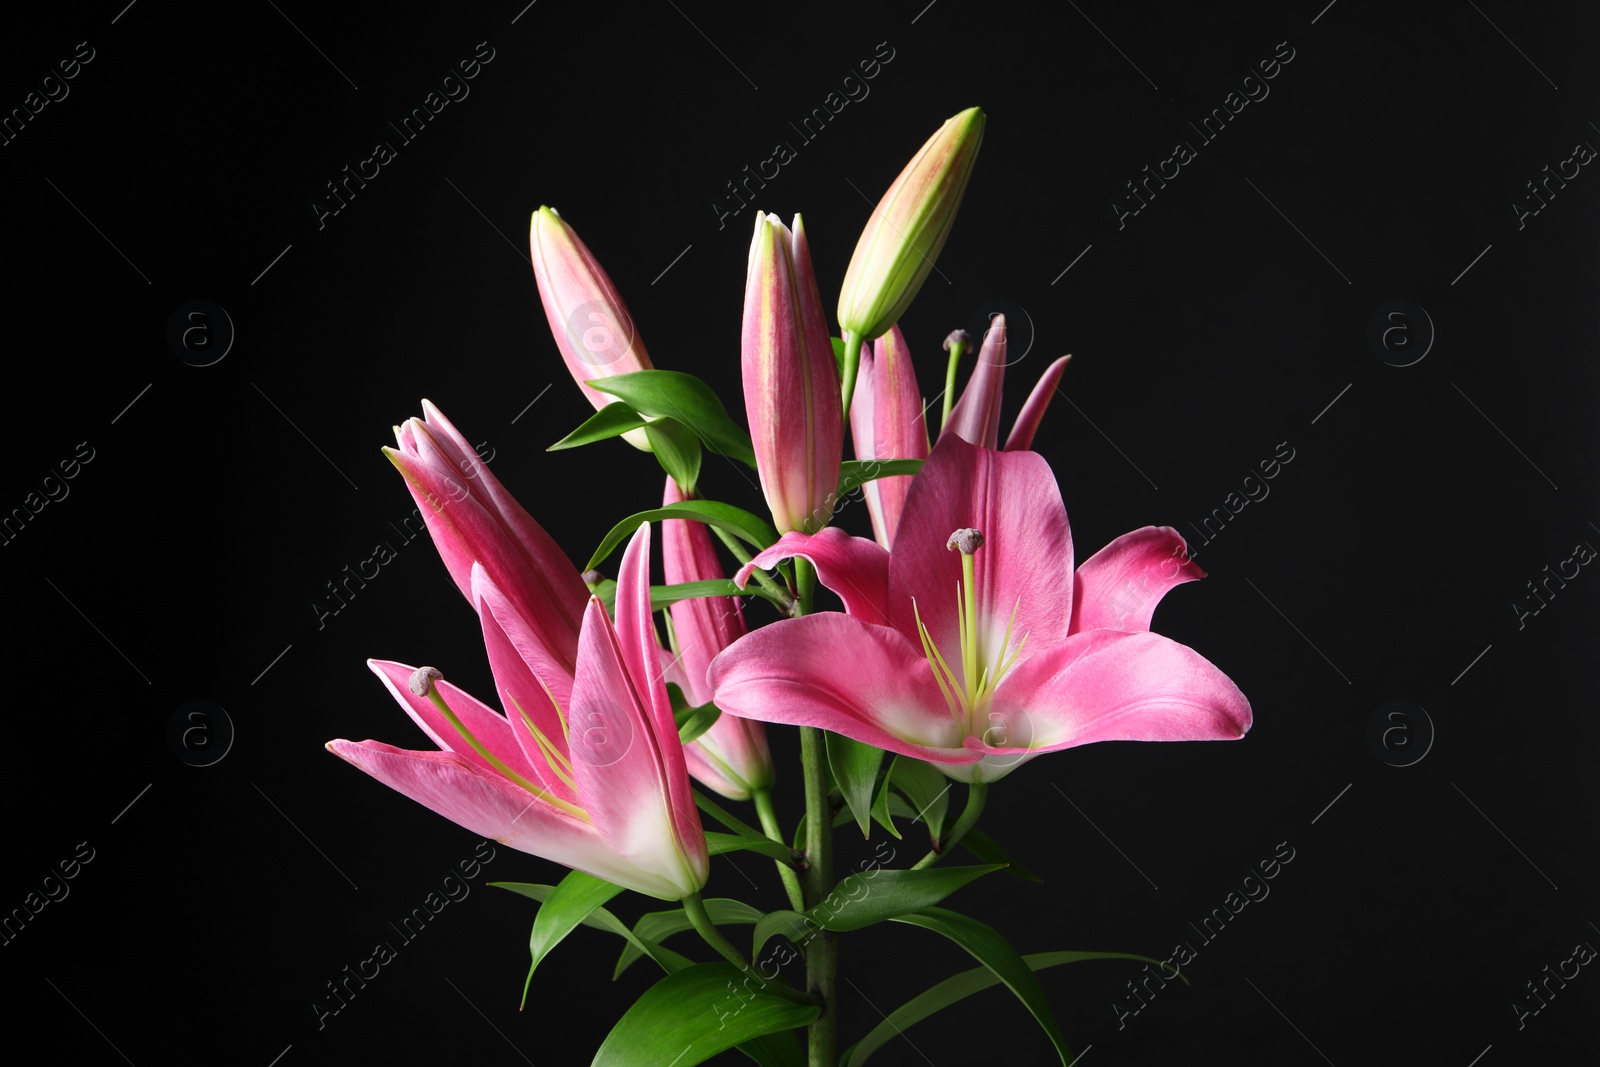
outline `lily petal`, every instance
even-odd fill
[[[1171,588],[1206,575],[1188,556],[1186,543],[1181,535],[1171,527],[1148,526],[1120,536],[1084,562],[1075,573],[1075,587],[1070,632],[1100,628],[1133,632],[1148,631],[1156,605]]]
[[[879,748],[917,758],[946,762],[970,762],[980,757],[962,747],[963,729],[953,722],[923,654],[891,628],[868,624],[838,612],[825,612],[767,625],[746,636],[712,661],[709,675],[717,705],[726,713],[776,723],[820,727]]]
[[[850,536],[838,527],[828,527],[813,536],[794,531],[783,535],[775,544],[759,553],[736,573],[734,581],[741,589],[746,586],[753,570],[772,568],[784,559],[799,556],[811,562],[821,583],[839,595],[849,616],[870,624],[882,625],[888,622],[888,580],[891,556],[874,541]]]
[[[409,680],[418,668],[393,661],[368,659],[368,665],[423,732],[441,748],[487,774],[500,774],[463,737],[427,698],[418,696],[409,689]],[[441,680],[435,683],[441,695],[469,731],[495,756],[516,772],[538,781],[538,776],[518,743],[506,718],[471,695],[446,681]]]
[[[977,528],[987,540],[974,558],[979,635],[989,648],[998,649],[1015,610],[1014,640],[1031,633],[1018,663],[1065,637],[1072,606],[1072,541],[1064,504],[1048,463],[1035,452],[998,452],[975,447],[956,434],[944,434],[915,480],[908,496],[888,568],[889,622],[919,648],[918,614],[939,649],[959,649],[956,589],[962,578],[961,555],[946,548],[949,536],[958,529]]]
[[[337,739],[326,744],[327,749],[402,794],[471,831],[512,847],[659,898],[677,899],[676,883],[628,864],[610,850],[592,825],[553,807],[491,771],[480,771],[457,755],[445,752],[408,751],[373,740],[359,742]]]
[[[926,459],[929,449],[925,413],[908,346],[897,324],[875,342],[876,353],[869,347],[863,347],[850,418],[854,452],[857,460]],[[901,475],[867,481],[861,486],[878,544],[890,549],[913,476]]]
[[[1006,742],[985,744],[987,753],[1046,752],[1106,740],[1165,741],[1240,739],[1251,727],[1252,715],[1248,699],[1224,673],[1194,650],[1160,635],[1099,629],[1077,632],[1048,652],[1022,665],[1003,682],[995,698],[995,714],[1008,724]]]
[[[1041,376],[1016,418],[1004,447],[1004,451],[1029,450],[1039,425],[1053,397],[1058,383],[1070,359],[1070,355],[1060,358],[1052,363]]]
[[[941,434],[958,436],[972,444],[995,450],[998,443],[1002,393],[1007,348],[1005,316],[997,313],[985,333],[974,369]]]

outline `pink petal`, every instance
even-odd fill
[[[956,588],[963,575],[960,553],[946,548],[950,535],[958,529],[977,528],[986,540],[974,557],[977,620],[982,646],[990,657],[997,655],[1014,610],[1013,648],[1024,633],[1029,634],[1022,661],[1063,639],[1071,614],[1073,549],[1066,513],[1053,473],[1043,457],[1031,452],[998,452],[971,445],[953,433],[942,436],[910,491],[888,567],[889,623],[920,647],[913,600],[938,649],[957,667],[959,652]]]
[[[1249,730],[1253,716],[1247,699],[1230,679],[1196,651],[1160,635],[1096,629],[1076,633],[1057,646],[1018,667],[1002,681],[993,705],[1006,733],[1004,740],[992,734],[984,748],[989,753],[1045,752],[1106,740],[1166,741],[1239,739]]]
[[[680,898],[676,884],[622,860],[603,842],[593,826],[546,803],[494,773],[481,771],[450,753],[409,751],[375,741],[353,742],[341,739],[328,742],[327,749],[394,789],[457,824],[500,843],[662,899]]]
[[[962,394],[952,410],[948,421],[941,432],[941,436],[957,436],[970,443],[992,449],[997,448],[998,440],[1004,371],[1006,363],[1006,325],[1004,315],[996,314],[986,331],[974,369]]]
[[[1171,527],[1148,526],[1120,536],[1084,562],[1076,571],[1071,632],[1096,628],[1134,632],[1149,630],[1153,611],[1165,593],[1179,584],[1205,577],[1205,573],[1188,557],[1186,543],[1180,534]]]
[[[709,674],[715,701],[724,713],[770,722],[819,727],[889,751],[936,762],[970,762],[979,756],[962,748],[963,729],[956,725],[921,650],[888,627],[867,624],[838,612],[823,612],[766,626],[747,635],[713,660]]]
[[[869,345],[863,347],[850,417],[855,457],[859,460],[926,459],[929,450],[924,408],[906,341],[897,325],[876,341],[876,356]],[[902,475],[868,481],[862,487],[877,542],[886,549],[890,548],[913,476]]]
[[[687,678],[685,694],[695,706],[710,700],[705,678],[706,667],[716,654],[746,632],[740,597],[710,598],[704,597],[681,601],[671,606],[670,611],[682,669]],[[704,523],[682,520],[663,520],[661,528],[665,582],[670,585],[725,577],[725,571]],[[668,477],[662,503],[670,504],[686,499],[677,484]]]
[[[1004,446],[1005,451],[1025,450],[1030,449],[1038,427],[1055,391],[1064,370],[1071,357],[1063,356],[1051,364],[1040,378],[1015,420],[1012,430]]]
[[[527,775],[565,801],[581,803],[571,787],[562,781],[521,716],[525,713],[561,755],[567,756],[566,733],[556,708],[565,713],[570,706],[572,681],[540,646],[538,638],[481,566],[474,564],[473,578],[483,636],[493,675],[510,729],[532,771]]]
[[[618,852],[646,868],[679,880],[684,895],[703,886],[708,867],[703,833],[690,789],[684,757],[661,674],[648,597],[649,526],[641,525],[626,549],[619,572],[615,630],[600,600],[592,597],[585,618],[572,694],[570,751],[579,795],[603,838]]]
[[[367,664],[413,720],[442,751],[453,753],[465,762],[491,775],[500,775],[489,762],[472,747],[429,699],[415,695],[409,688],[409,680],[417,668],[397,662],[368,659]],[[495,756],[513,770],[527,777],[535,777],[534,768],[530,765],[505,717],[447,681],[436,682],[440,694],[465,727]]]
[[[815,535],[793,532],[785,534],[775,544],[759,553],[736,573],[734,581],[743,589],[754,570],[772,568],[784,559],[799,556],[810,561],[816,569],[819,581],[840,596],[849,615],[866,623],[881,625],[887,622],[887,590],[891,556],[873,541],[848,535],[838,527],[827,527]]]

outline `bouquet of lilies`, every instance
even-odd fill
[[[1006,323],[995,317],[958,402],[951,401],[957,366],[974,342],[962,331],[950,334],[941,422],[933,434],[900,320],[946,242],[979,150],[986,117],[975,107],[944,122],[879,200],[850,260],[831,337],[802,222],[758,214],[748,256],[741,352],[747,430],[694,375],[654,368],[616,287],[573,229],[548,206],[533,215],[530,241],[537,285],[558,349],[596,413],[554,447],[571,448],[620,436],[658,461],[667,475],[661,504],[618,521],[581,570],[478,460],[467,439],[427,400],[386,451],[417,502],[450,575],[476,612],[498,692],[495,707],[454,686],[436,669],[373,659],[371,668],[435,748],[415,752],[376,741],[330,741],[328,750],[464,828],[572,869],[557,885],[503,884],[540,902],[530,941],[534,967],[580,923],[623,939],[621,967],[647,956],[666,973],[621,1014],[592,1063],[690,1067],[735,1046],[762,1065],[858,1066],[906,1027],[979,990],[1003,982],[1041,1024],[1066,1064],[1071,1056],[1034,973],[1044,967],[1123,953],[1049,952],[1023,956],[991,927],[940,904],[967,883],[1009,865],[1005,851],[976,827],[990,786],[1038,755],[1102,740],[1238,740],[1251,726],[1251,707],[1236,685],[1199,653],[1149,630],[1155,605],[1170,588],[1203,576],[1175,529],[1145,526],[1077,564],[1066,512],[1050,463],[1029,448],[1067,362],[1049,366],[999,445]],[[841,1049],[838,938],[884,920],[915,925],[959,943],[981,966],[940,981]],[[835,882],[832,835],[849,823],[898,835],[895,816],[927,822],[931,850],[901,870],[873,863]],[[703,899],[712,856],[738,849],[772,858],[787,901]],[[777,818],[767,724],[798,728],[805,817],[787,833]],[[705,449],[755,468],[770,517],[707,497],[699,476]],[[628,926],[605,906],[625,889],[674,904]],[[873,537],[852,536],[830,523],[842,501],[858,490],[868,505]],[[693,928],[719,959],[698,961],[663,942]],[[651,523],[660,522],[664,583],[651,584]],[[964,808],[947,827],[949,779],[964,785]],[[817,584],[835,593],[844,610],[816,610]],[[780,964],[804,956],[804,984],[785,978]],[[941,866],[959,843],[982,863]],[[751,630],[744,609],[759,605],[775,618]],[[740,564],[730,579],[715,547],[719,540]],[[753,925],[748,952],[724,931]],[[614,581],[595,570],[622,547]],[[855,459],[842,458],[847,425]]]

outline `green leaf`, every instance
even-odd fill
[[[700,706],[673,711],[678,728],[681,743],[687,745],[703,735],[720,718],[721,710],[713,703],[709,702]]]
[[[1044,880],[1032,872],[1016,863],[1003,848],[988,835],[974,827],[968,830],[960,843],[978,858],[986,862],[1006,865],[1008,872],[1029,881],[1042,884]]]
[[[954,781],[923,761],[898,755],[890,767],[889,782],[903,794],[917,813],[916,820],[926,821],[932,841],[939,841],[949,803],[948,793]]]
[[[893,801],[902,799],[891,792],[889,775],[885,774],[879,782],[871,809],[872,817],[890,833],[895,839],[899,840],[903,837],[893,821]]]
[[[650,585],[651,611],[661,610],[683,600],[707,597],[737,597],[745,595],[747,591],[737,587],[731,579],[712,579],[667,585]],[[604,579],[594,588],[594,595],[600,597],[608,613],[614,616],[615,610],[616,582],[610,579]]]
[[[705,834],[709,855],[716,855],[743,850],[754,851],[789,865],[794,864],[794,851],[781,843],[761,836],[748,836],[736,834],[723,834],[708,830]]]
[[[529,944],[532,960],[524,987],[522,1004],[525,1005],[528,989],[537,966],[585,917],[623,891],[621,887],[579,871],[572,871],[565,877],[539,909],[533,926]]]
[[[838,496],[842,498],[865,482],[885,477],[917,474],[925,461],[917,459],[888,459],[884,460],[846,460],[841,463]]]
[[[625,924],[606,908],[597,907],[581,921],[583,925],[619,936],[653,959],[669,974],[692,964],[692,960],[660,945],[640,939]],[[543,884],[500,882],[490,882],[491,886],[502,888],[542,903],[554,893],[557,887]]]
[[[845,1067],[862,1067],[873,1052],[898,1036],[906,1029],[966,997],[1000,983],[1001,979],[986,967],[979,967],[947,978],[893,1011],[859,1042],[845,1053],[842,1061]],[[1156,960],[1130,953],[1061,951],[1031,954],[1021,957],[1023,963],[1033,972],[1064,964],[1097,959],[1131,959],[1160,964]]]
[[[843,375],[846,349],[845,343],[842,339],[835,337],[830,337],[830,340],[838,371],[841,376]]]
[[[672,417],[694,431],[710,450],[738,459],[754,469],[756,462],[749,434],[731,419],[721,401],[710,387],[692,375],[683,372],[663,370],[645,370],[589,381],[594,388],[618,397],[640,414]]]
[[[662,418],[644,425],[644,432],[661,467],[684,491],[686,495],[693,495],[701,467],[702,456],[699,438],[683,424],[672,418]]]
[[[635,927],[634,933],[642,939],[659,942],[672,935],[692,929],[692,923],[683,909],[676,909],[648,913],[641,917]],[[707,898],[702,901],[713,924],[720,926],[731,924],[753,924],[763,916],[762,912],[738,900],[726,898]],[[643,952],[631,942],[624,947],[615,968],[613,978],[617,978],[633,963],[642,957]]]
[[[848,932],[929,908],[976,878],[1001,868],[997,865],[962,867],[940,867],[921,870],[876,869],[853,873],[841,880],[823,901],[803,913],[783,910],[770,913],[756,924],[753,939],[752,958],[758,958],[767,941],[778,933],[797,943],[805,941],[816,927],[837,932]]]
[[[623,403],[610,403],[599,410],[576,429],[559,441],[548,447],[547,451],[564,450],[611,438],[645,425],[648,420],[640,416]]]
[[[591,569],[604,560],[644,522],[665,519],[683,519],[699,521],[731,533],[759,549],[767,548],[779,538],[776,530],[765,520],[742,509],[721,502],[702,500],[687,500],[639,512],[622,520],[608,533],[583,569]]]
[[[806,1026],[820,1014],[819,1006],[799,1004],[767,993],[746,989],[743,972],[727,962],[699,964],[666,976],[645,992],[616,1023],[592,1062],[592,1067],[637,1067],[670,1064],[674,1067],[692,1067],[735,1045],[765,1035]]]
[[[824,733],[829,766],[850,810],[854,815],[864,838],[869,836],[872,801],[880,767],[884,756],[883,750],[829,731]]]
[[[1031,1012],[1054,1044],[1064,1066],[1069,1064],[1072,1057],[1037,979],[1017,952],[999,932],[981,922],[947,909],[931,907],[919,912],[897,916],[893,921],[919,926],[947,937],[967,951],[1006,985]]]

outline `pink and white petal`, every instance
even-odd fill
[[[953,531],[975,527],[986,540],[974,557],[978,631],[982,646],[996,656],[1015,608],[1014,642],[1028,632],[1023,661],[1066,636],[1072,601],[1072,541],[1066,513],[1052,470],[1040,455],[1025,451],[1006,453],[973,446],[954,434],[944,434],[910,488],[888,567],[889,622],[910,641],[921,646],[912,601],[940,651],[949,658],[959,648],[956,588],[963,574],[960,554],[945,547]]]
[[[1003,680],[995,696],[994,709],[1007,733],[1003,736],[986,735],[983,749],[988,754],[1052,751],[1107,740],[1163,741],[1238,740],[1248,731],[1253,720],[1249,702],[1233,681],[1196,651],[1160,635],[1097,629],[1076,633],[1052,649],[1023,664]]]
[[[472,766],[489,774],[499,776],[499,772],[469,744],[428,698],[418,696],[409,689],[409,679],[418,668],[393,661],[369,659],[367,664],[415,722],[441,750],[454,754]],[[494,755],[516,772],[531,777],[534,773],[503,715],[444,679],[435,684],[441,696],[467,729]]]
[[[516,849],[663,899],[677,899],[676,887],[670,881],[640,870],[617,857],[601,838],[592,825],[545,802],[496,774],[483,772],[450,753],[408,751],[375,741],[353,742],[341,739],[328,742],[327,749],[399,792],[462,827]]]
[[[838,527],[829,527],[812,536],[794,530],[784,535],[772,546],[764,550],[738,571],[734,579],[739,588],[745,588],[754,569],[772,568],[784,559],[799,556],[809,560],[816,569],[819,582],[839,595],[849,615],[865,623],[883,626],[888,621],[887,598],[890,554],[872,540],[850,536]]]
[[[716,654],[746,632],[739,597],[701,597],[681,601],[671,606],[670,613],[680,658],[679,667],[688,680],[688,685],[669,674],[668,679],[684,687],[685,695],[696,705],[709,700],[704,679],[706,666]],[[685,520],[663,520],[661,530],[665,582],[672,584],[723,578],[726,573],[713,545],[711,536],[704,524]],[[663,504],[683,501],[686,497],[670,476],[666,481]]]
[[[640,701],[621,645],[599,598],[591,598],[580,640],[578,668],[572,692],[570,752],[578,793],[598,832],[611,849],[635,865],[672,881],[681,897],[701,887],[708,869],[703,832],[691,833],[679,828],[700,828],[691,798],[687,811],[675,810],[666,762],[648,710]],[[677,747],[677,775],[683,779],[681,792],[688,794],[687,774],[675,732],[669,740]],[[618,599],[619,613],[627,596],[626,587],[619,582]]]
[[[842,613],[824,612],[765,626],[744,637],[713,660],[709,673],[715,702],[724,713],[772,723],[820,727],[886,750],[934,762],[969,762],[978,756],[962,748],[963,729],[956,724],[919,646],[914,648],[892,628],[867,624]]]
[[[1183,537],[1172,527],[1148,526],[1120,536],[1082,563],[1076,572],[1070,632],[1100,628],[1133,632],[1148,631],[1154,610],[1163,596],[1171,589],[1186,582],[1203,578],[1206,574],[1189,558]]]
[[[572,680],[539,644],[539,638],[481,566],[474,563],[473,584],[485,646],[498,693],[513,738],[521,750],[529,770],[522,772],[566,801],[578,802],[572,787],[562,780],[523,719],[524,713],[563,758],[567,755],[566,732],[561,717],[570,706]]]
[[[1003,450],[1008,451],[1029,450],[1041,420],[1053,397],[1058,383],[1071,356],[1063,356],[1051,364],[1041,376],[1016,418]]]

